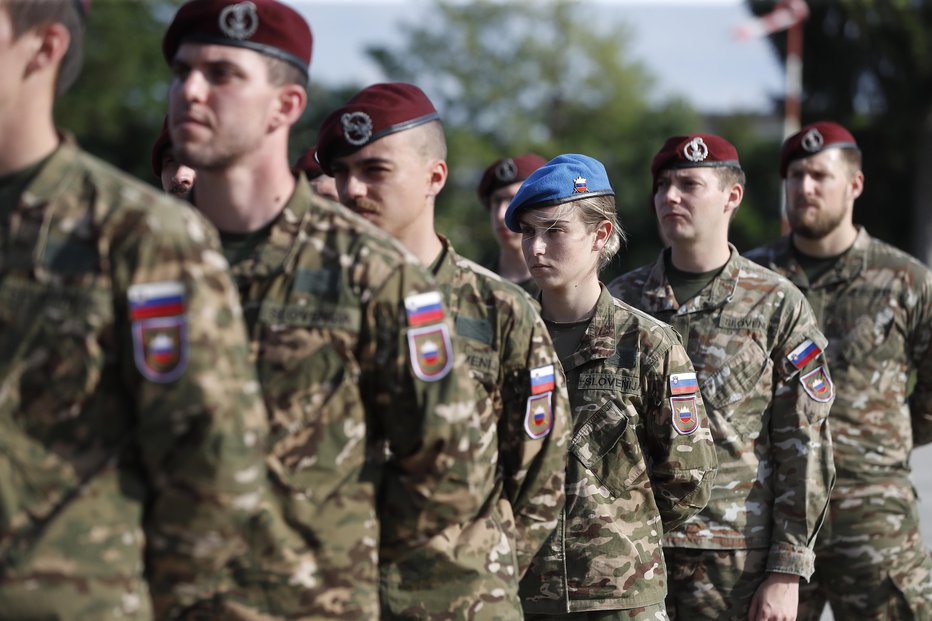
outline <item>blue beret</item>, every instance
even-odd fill
[[[596,196],[608,195],[615,196],[605,169],[599,160],[580,154],[564,154],[556,157],[532,173],[523,183],[507,208],[504,220],[507,227],[514,232],[520,232],[518,213],[521,209],[546,207]]]

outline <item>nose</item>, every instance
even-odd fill
[[[366,190],[366,186],[353,173],[346,171],[338,171],[335,176],[338,195],[341,203],[348,204],[361,197],[365,196]]]
[[[534,235],[532,236],[528,236],[524,238],[525,245],[530,256],[542,256],[546,251],[546,244],[542,235]]]
[[[183,76],[176,76],[172,82],[170,94],[173,104],[181,103],[202,102],[206,96],[206,81],[203,75],[199,71],[191,70]]]

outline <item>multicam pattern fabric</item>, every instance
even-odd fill
[[[695,368],[717,450],[719,469],[707,507],[683,526],[667,534],[664,545],[709,549],[769,548],[767,571],[797,574],[808,579],[813,570],[813,544],[825,513],[834,475],[827,417],[832,400],[814,400],[800,383],[800,376],[824,365],[825,340],[805,299],[787,280],[741,257],[732,245],[730,258],[717,278],[699,294],[681,305],[676,301],[665,275],[663,253],[655,263],[621,276],[608,286],[615,295],[673,326],[682,337]]]
[[[569,432],[569,404],[564,380],[548,333],[533,301],[521,289],[457,254],[448,240],[441,238],[445,253],[433,273],[455,323],[455,337],[463,368],[471,369],[474,405],[479,415],[478,435],[471,436],[476,446],[475,459],[490,468],[478,471],[474,486],[484,498],[484,509],[476,520],[445,529],[431,543],[402,562],[383,571],[383,607],[388,618],[497,619],[522,619],[517,583],[546,538],[554,529],[564,501],[564,475]]]
[[[0,619],[95,620],[173,618],[178,612],[201,603],[224,612],[225,590],[237,587],[259,588],[269,576],[242,572],[251,537],[269,534],[262,525],[275,521],[264,500],[266,424],[236,295],[212,228],[191,209],[87,155],[66,140],[52,156],[16,203],[2,206],[9,218],[0,223],[0,509]],[[145,343],[133,332],[148,332]],[[150,377],[146,364],[157,367]]]
[[[415,376],[417,350],[407,338],[413,320],[420,327],[435,325],[452,332],[449,313],[420,295],[437,289],[414,257],[383,232],[342,207],[313,194],[301,176],[294,193],[254,255],[232,267],[239,287],[263,394],[271,422],[271,477],[287,521],[303,534],[314,558],[302,583],[280,585],[273,599],[277,612],[323,619],[371,619],[379,615],[378,563],[392,563],[449,526],[471,520],[485,499],[473,489],[474,446],[460,441],[478,423],[466,369],[454,369],[426,382]],[[410,299],[410,316],[404,300]]]
[[[687,435],[674,429],[670,376],[693,373],[693,368],[673,329],[612,297],[603,286],[592,320],[575,353],[561,361],[566,375],[574,423],[567,464],[566,504],[556,529],[535,558],[520,588],[525,613],[555,613],[649,608],[663,602],[667,587],[661,543],[664,532],[682,524],[706,505],[716,468],[715,452],[702,398],[697,392],[692,393],[700,427]]]
[[[821,584],[802,589],[806,600],[811,596],[819,603],[801,601],[805,608],[820,608],[828,596],[837,618],[867,618],[889,605],[886,597],[870,598],[864,585],[892,594],[893,601],[910,600],[917,618],[932,617],[932,561],[920,543],[915,495],[909,476],[912,447],[932,442],[932,272],[912,257],[872,237],[862,227],[852,247],[825,273],[811,283],[795,258],[790,236],[749,252],[748,257],[786,276],[806,295],[828,340],[827,356],[837,395],[831,413],[834,453],[839,482],[833,491],[826,536],[817,542],[816,580]],[[907,378],[914,371],[918,377],[910,395]]]

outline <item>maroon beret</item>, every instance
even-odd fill
[[[169,118],[166,116],[160,132],[153,145],[151,152],[151,161],[152,169],[156,177],[160,177],[162,170],[162,155],[165,149],[170,148],[172,145],[167,123]]]
[[[429,98],[415,85],[404,83],[383,83],[370,86],[357,93],[343,106],[326,117],[318,130],[317,158],[324,172],[332,176],[331,164],[334,158],[354,152],[366,145],[388,135],[413,128],[431,121],[439,120],[439,115]]]
[[[299,157],[295,165],[295,171],[303,171],[308,180],[312,180],[324,174],[319,163],[316,158],[316,145],[311,147]]]
[[[670,168],[721,167],[741,168],[736,148],[727,140],[719,136],[711,134],[692,134],[684,136],[675,136],[668,139],[653,159],[651,166],[651,171],[655,184],[658,172]]]
[[[855,139],[851,133],[839,124],[829,121],[820,121],[805,126],[798,132],[787,138],[782,147],[780,161],[780,172],[781,178],[785,178],[789,164],[794,160],[808,157],[829,148],[838,148],[859,149]]]
[[[500,188],[527,179],[531,173],[545,165],[548,161],[534,153],[528,153],[517,157],[499,159],[486,169],[479,183],[477,191],[481,201],[485,201],[491,194]]]
[[[165,59],[171,65],[179,47],[186,42],[223,45],[247,48],[290,63],[306,74],[311,60],[312,36],[308,24],[300,14],[290,7],[274,0],[254,0],[246,1],[224,0],[189,0],[179,9],[164,36],[162,48]]]

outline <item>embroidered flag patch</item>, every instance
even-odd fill
[[[551,398],[552,392],[546,392],[546,393],[529,397],[527,401],[527,407],[525,421],[525,429],[531,439],[538,439],[547,435],[551,430],[553,423],[553,415],[551,403]]]
[[[417,326],[430,323],[435,323],[444,319],[444,312],[441,295],[437,290],[423,293],[407,296],[404,301],[408,322],[410,326]]]
[[[174,281],[156,283],[144,283],[131,286],[127,293],[135,362],[138,370],[147,380],[159,383],[171,382],[181,376],[186,369],[188,358],[187,324],[184,314],[186,309],[185,290],[181,282]]]
[[[807,338],[797,347],[788,354],[787,358],[795,368],[800,369],[821,353],[821,349],[810,339]]]
[[[554,364],[544,366],[532,369],[530,373],[531,389],[531,394],[535,395],[554,390],[555,385]]]
[[[407,335],[412,367],[415,374],[419,379],[428,382],[437,381],[445,377],[453,366],[452,347],[451,340],[447,325],[443,323],[410,329]]]
[[[833,384],[824,366],[820,365],[819,367],[800,377],[800,380],[805,391],[813,400],[824,403],[830,401],[834,395],[834,389]]]
[[[698,391],[698,385],[695,373],[682,373],[678,374],[673,374],[669,376],[671,395],[679,395],[692,394]]]
[[[689,435],[695,432],[699,426],[699,415],[696,395],[670,398],[672,413],[672,423],[676,431],[682,435]]]

